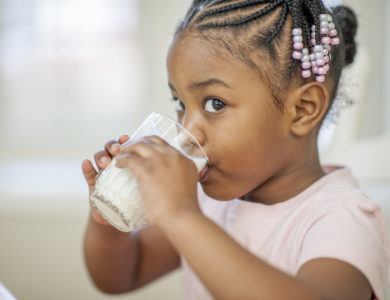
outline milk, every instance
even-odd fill
[[[128,168],[118,168],[115,166],[116,162],[115,157],[108,167],[99,174],[93,191],[91,195],[91,203],[102,216],[112,225],[121,231],[128,232],[133,230],[148,223],[141,204],[141,197],[135,177]],[[205,166],[207,162],[207,158],[203,157],[197,157],[188,155],[182,152],[182,153],[194,162],[199,174]]]

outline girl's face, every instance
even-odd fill
[[[178,119],[198,140],[205,150],[209,157],[209,168],[200,181],[206,194],[216,199],[224,200],[247,196],[259,189],[267,182],[273,178],[279,176],[286,164],[289,138],[288,124],[283,113],[277,108],[267,85],[260,77],[258,73],[239,60],[231,55],[225,50],[216,51],[202,39],[191,36],[178,37],[170,48],[167,61],[169,84],[173,97],[178,100]]]

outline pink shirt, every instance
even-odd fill
[[[387,273],[389,262],[389,251],[386,226],[382,213],[378,205],[369,201],[359,188],[356,180],[348,169],[339,169],[323,177],[298,195],[286,201],[273,205],[267,205],[239,200],[219,201],[209,198],[199,188],[199,203],[204,214],[220,226],[242,246],[257,256],[285,272],[294,276],[303,264],[315,258],[332,258],[344,261],[356,267],[367,277],[378,299],[384,299],[384,291],[387,286]],[[209,293],[182,257],[184,300],[196,299],[202,300],[213,299]],[[199,245],[204,248],[208,245]]]

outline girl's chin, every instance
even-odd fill
[[[226,190],[226,187],[222,187],[213,185],[211,182],[201,182],[201,185],[205,194],[209,197],[213,199],[218,200],[225,201],[234,199],[239,197],[237,195],[230,192]]]

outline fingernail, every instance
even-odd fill
[[[117,150],[118,148],[119,146],[120,148],[120,145],[116,143],[114,144],[112,144],[111,147],[111,151]]]
[[[103,156],[100,160],[103,165],[107,163],[108,159],[106,156]]]

